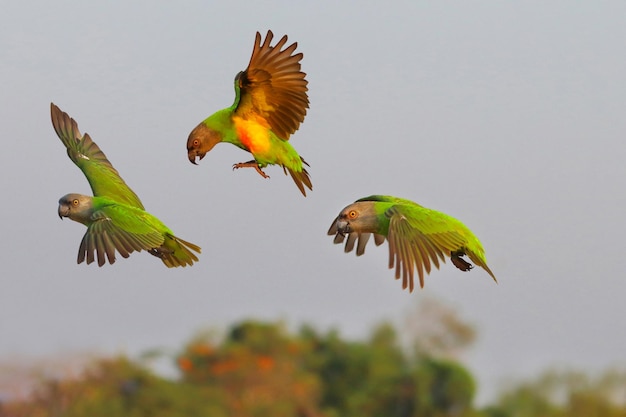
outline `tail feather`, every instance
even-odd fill
[[[193,263],[198,261],[197,256],[192,251],[200,254],[202,249],[198,246],[172,235],[167,235],[161,248],[156,248],[151,251],[152,254],[160,258],[166,266],[170,268],[175,267],[184,267],[193,265]]]
[[[496,283],[498,282],[494,274],[487,265],[483,255],[481,256],[469,250],[466,250],[467,254],[467,255],[470,259],[472,261],[477,265],[484,269],[493,279]]]
[[[284,169],[286,176],[288,171],[291,177],[296,185],[303,195],[306,197],[306,193],[305,186],[312,191],[312,184],[309,175],[308,171],[303,167],[299,172],[287,167],[283,166],[283,171]],[[305,160],[301,158],[303,165],[310,166]]]

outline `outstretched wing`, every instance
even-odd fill
[[[447,215],[417,205],[413,206],[399,204],[391,207],[384,213],[390,220],[388,237],[389,247],[389,268],[395,267],[395,273],[396,279],[402,277],[404,289],[408,286],[411,292],[414,287],[414,272],[416,268],[421,288],[424,284],[424,273],[430,273],[432,264],[439,269],[439,260],[445,262],[445,256],[450,256],[451,252],[465,248],[467,244],[464,227],[460,228],[459,222]]]
[[[73,162],[82,170],[90,185],[94,196],[107,197],[115,201],[143,209],[143,205],[137,195],[131,190],[118,173],[95,142],[94,143],[88,134],[81,135],[75,120],[51,102],[51,117],[53,126],[58,136],[66,147],[68,155]]]
[[[144,250],[150,251],[161,247],[165,239],[163,233],[156,230],[134,213],[127,213],[123,207],[117,206],[107,206],[93,213],[93,221],[89,226],[80,244],[77,262],[81,263],[86,260],[88,265],[96,259],[100,267],[108,260],[112,265],[115,261],[116,250],[122,257],[127,258],[132,252]]]
[[[282,50],[287,41],[287,35],[283,36],[275,46],[269,46],[274,36],[269,30],[264,41],[261,45],[261,35],[257,31],[254,47],[248,68],[238,74],[235,80],[236,99],[232,107],[236,116],[266,125],[281,139],[288,140],[290,135],[295,132],[303,121],[309,106],[307,82],[305,78],[306,74],[301,71],[300,61],[303,57],[303,53],[293,54],[298,44],[294,43]]]

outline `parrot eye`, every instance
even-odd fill
[[[348,216],[350,219],[354,219],[358,217],[358,214],[356,210],[351,210],[348,212]]]
[[[74,206],[78,206],[79,202],[79,200],[78,199],[74,199],[73,198],[72,203]]]
[[[199,141],[198,139],[194,139],[192,143],[192,144],[194,147],[198,147],[199,145]]]

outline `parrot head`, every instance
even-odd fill
[[[222,141],[222,138],[219,132],[206,126],[203,122],[198,125],[190,134],[187,142],[188,158],[191,163],[196,164],[196,160],[197,156],[201,160],[216,144]]]
[[[91,218],[92,205],[92,197],[73,193],[64,196],[59,200],[58,213],[60,218],[66,217],[86,225],[93,220]]]
[[[379,233],[380,226],[380,222],[374,207],[375,202],[356,202],[345,207],[336,218],[329,231],[329,235],[337,233],[343,235],[354,232],[363,233]]]

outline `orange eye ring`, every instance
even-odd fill
[[[357,218],[358,216],[358,212],[355,210],[350,210],[348,213],[348,218],[353,219]]]
[[[79,200],[78,199],[74,199],[73,198],[72,203],[74,206],[78,206],[79,202]]]
[[[198,139],[194,139],[192,143],[194,147],[198,147],[199,145],[199,141]]]

